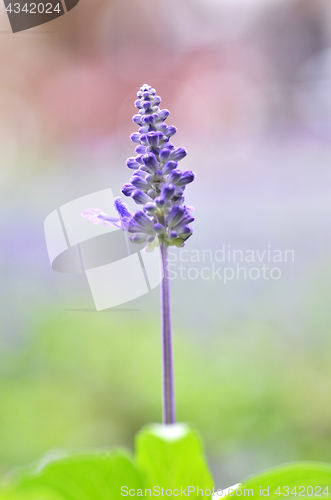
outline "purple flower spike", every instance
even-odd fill
[[[130,195],[137,204],[143,205],[143,213],[151,221],[160,243],[164,242],[168,245],[183,246],[186,240],[192,233],[188,225],[193,220],[188,209],[184,206],[185,200],[183,195],[186,185],[194,180],[194,173],[190,171],[182,172],[178,167],[178,162],[188,154],[184,148],[177,148],[168,140],[178,132],[175,126],[169,126],[165,123],[170,113],[167,109],[158,109],[162,99],[156,95],[155,89],[145,84],[140,89],[137,93],[138,98],[135,103],[139,111],[138,115],[134,115],[133,121],[140,125],[139,132],[130,136],[135,142],[139,140],[136,150],[139,156],[129,162],[130,167],[136,169],[130,184],[125,185],[123,192]],[[140,228],[137,234],[141,235],[143,232]],[[139,236],[139,241],[143,238]]]
[[[191,208],[185,206],[184,191],[185,187],[194,180],[194,173],[190,171],[183,172],[178,169],[178,162],[188,154],[184,148],[176,148],[168,139],[174,136],[177,130],[175,126],[168,126],[165,122],[170,113],[167,109],[160,110],[159,106],[161,99],[150,85],[144,84],[137,93],[135,104],[139,111],[134,115],[133,120],[139,127],[139,131],[131,135],[132,141],[138,144],[136,150],[138,157],[128,159],[127,165],[135,171],[129,183],[123,186],[123,194],[132,197],[137,204],[143,205],[142,209],[132,215],[127,208],[119,199],[115,200],[115,206],[120,218],[113,220],[99,209],[92,209],[82,215],[97,223],[117,224],[128,232],[130,240],[134,243],[144,243],[149,245],[146,249],[151,250],[159,244],[162,262],[163,276],[161,288],[162,319],[163,371],[163,424],[175,424],[175,411],[171,333],[168,251],[168,246],[184,247],[186,240],[194,233],[189,225],[194,220],[190,212]]]
[[[188,154],[183,147],[177,148],[168,140],[177,133],[176,127],[167,125],[166,121],[171,113],[166,109],[160,109],[161,98],[156,93],[155,89],[146,84],[138,90],[135,105],[138,111],[132,118],[133,122],[138,125],[139,131],[131,134],[130,138],[136,145],[135,149],[137,156],[128,158],[126,163],[127,167],[134,171],[129,183],[123,184],[122,193],[126,196],[130,196],[139,205],[143,205],[142,210],[132,215],[120,199],[115,199],[115,207],[120,217],[110,217],[100,209],[92,209],[82,212],[82,216],[96,224],[113,225],[129,231],[129,238],[136,243],[148,243],[155,239],[161,245],[182,247],[193,232],[189,225],[194,220],[190,213],[189,208],[185,207],[184,188],[193,181],[195,176],[191,169],[183,172],[178,168],[178,162]]]

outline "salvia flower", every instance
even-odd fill
[[[119,216],[118,218],[108,216],[100,209],[94,209],[84,210],[81,215],[96,224],[113,225],[127,231],[132,242],[137,243],[149,243],[152,248],[157,243],[164,243],[168,246],[174,246],[182,247],[193,232],[190,225],[194,220],[191,214],[192,207],[185,206],[185,200],[183,194],[186,186],[194,180],[195,175],[191,170],[183,171],[178,168],[178,163],[187,155],[187,151],[181,147],[176,148],[169,140],[177,133],[176,127],[166,125],[165,120],[171,115],[167,109],[160,109],[161,98],[156,95],[156,90],[145,83],[138,92],[135,104],[139,112],[133,116],[133,122],[139,126],[139,130],[130,136],[131,140],[137,145],[135,149],[137,156],[128,158],[126,166],[134,172],[129,182],[123,185],[122,192],[125,196],[131,197],[138,205],[142,205],[142,210],[137,211],[133,216],[120,198],[116,198],[114,204]]]
[[[110,216],[104,213],[101,209],[97,208],[86,209],[81,212],[81,216],[88,219],[92,223],[100,225],[109,225],[114,226],[120,228],[127,231],[133,214],[129,211],[127,206],[123,202],[120,197],[116,197],[114,201],[114,205],[119,215],[118,217]]]

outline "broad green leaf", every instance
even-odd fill
[[[60,458],[46,459],[38,466],[19,475],[14,482],[9,491],[11,500],[117,500],[122,499],[121,488],[125,487],[136,490],[141,488],[142,481],[139,473],[136,469],[128,453],[121,451],[100,452],[78,455],[70,455]]]
[[[143,428],[136,437],[136,460],[137,466],[144,476],[146,488],[150,488],[153,494],[153,488],[164,488],[164,496],[166,496],[166,490],[178,490],[179,497],[190,494],[190,498],[210,498],[213,482],[204,457],[200,439],[196,432],[185,424],[163,425],[153,424]],[[201,490],[197,496],[197,486]],[[189,487],[196,489],[194,490],[187,491]],[[159,490],[161,497],[163,490]]]
[[[238,489],[232,492],[231,496],[238,498],[242,497],[249,498],[255,498],[271,500],[284,500],[287,498],[299,498],[317,497],[326,500],[331,496],[331,466],[327,464],[315,462],[308,463],[302,462],[281,466],[264,472],[247,479]]]

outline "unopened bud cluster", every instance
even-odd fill
[[[119,197],[115,199],[114,205],[120,217],[113,217],[106,214],[99,208],[93,208],[82,211],[81,215],[95,224],[111,225],[121,228],[129,233],[130,240],[135,243],[156,242],[182,247],[193,232],[189,224],[195,220],[191,214],[192,207],[185,206],[184,192],[186,185],[194,181],[195,175],[191,170],[181,171],[178,167],[178,162],[188,154],[184,148],[177,148],[170,142],[170,138],[176,134],[177,130],[174,126],[168,126],[165,121],[170,114],[168,110],[158,108],[161,100],[153,88],[144,84],[137,93],[138,99],[134,102],[139,112],[133,116],[133,121],[139,126],[139,130],[131,135],[131,140],[138,144],[135,149],[137,156],[128,158],[126,166],[134,171],[129,183],[123,186],[122,191],[125,196],[131,196],[137,204],[142,205],[142,209],[133,214],[129,210]]]
[[[169,126],[164,122],[170,114],[168,110],[158,108],[162,98],[157,96],[155,90],[147,85],[143,85],[137,93],[138,99],[134,102],[139,112],[133,116],[133,122],[139,125],[139,130],[131,135],[131,140],[138,144],[135,150],[138,156],[127,159],[127,166],[134,171],[129,183],[124,185],[122,191],[124,195],[131,196],[136,203],[142,205],[142,211],[138,211],[131,219],[128,229],[132,241],[137,243],[150,242],[157,236],[159,240],[171,245],[182,247],[193,231],[189,225],[194,219],[190,213],[190,209],[184,205],[184,191],[187,185],[194,180],[195,175],[191,170],[181,171],[178,167],[178,162],[188,154],[184,148],[177,148],[170,142],[170,138],[176,134],[177,130],[174,126]]]

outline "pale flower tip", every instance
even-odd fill
[[[86,209],[82,211],[80,215],[83,217],[87,218],[92,217],[98,216],[101,212],[102,214],[102,209],[98,208],[89,208],[91,209]]]

